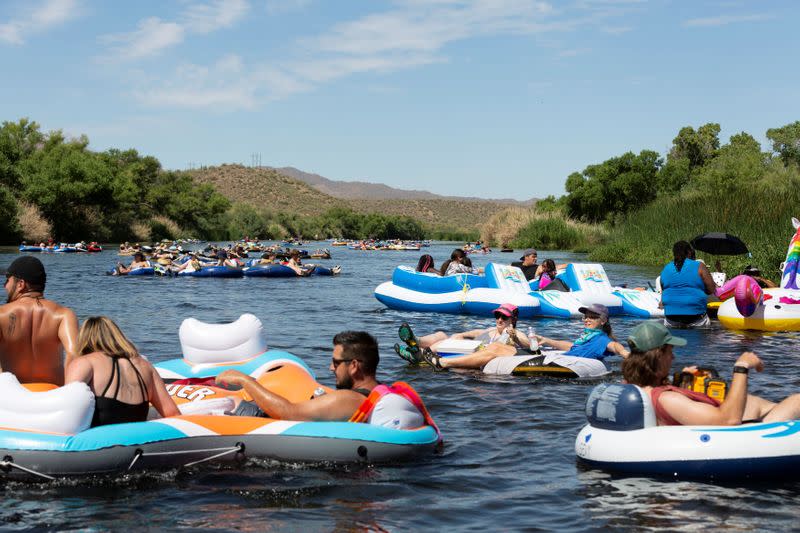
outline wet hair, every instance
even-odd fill
[[[135,260],[140,257],[141,261],[145,261],[145,257],[143,252],[138,251],[134,253],[133,258]]]
[[[662,346],[643,352],[632,349],[630,355],[621,362],[621,369],[624,380],[628,383],[640,386],[650,386],[654,387],[663,385],[666,378],[659,378],[658,373],[661,358],[666,346]]]
[[[376,373],[379,361],[379,352],[377,340],[373,336],[366,332],[362,331],[344,331],[337,334],[333,337],[333,346],[343,346],[343,355],[345,359],[357,359],[362,363],[365,374],[372,376]]]
[[[460,261],[464,266],[466,266],[472,268],[472,262],[470,258],[466,256]]]
[[[423,254],[420,258],[416,270],[418,272],[426,272],[430,269],[435,271],[434,261],[431,255],[427,254]]]
[[[78,337],[78,354],[83,355],[95,352],[101,352],[110,356],[123,357],[131,359],[140,355],[135,346],[122,332],[119,328],[110,318],[103,316],[88,317],[80,329]]]
[[[677,241],[673,246],[673,251],[674,263],[677,271],[680,272],[683,265],[686,259],[694,259],[695,255],[694,250],[688,241]]]

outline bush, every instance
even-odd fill
[[[748,246],[753,257],[741,256],[717,258],[697,253],[712,266],[714,259],[722,259],[724,269],[730,276],[740,273],[744,265],[751,264],[759,267],[764,275],[774,280],[779,278],[779,265],[784,260],[789,241],[794,232],[790,223],[792,216],[797,216],[800,203],[800,178],[795,176],[779,186],[760,184],[739,187],[726,192],[716,191],[687,194],[677,197],[663,197],[629,216],[612,230],[605,244],[592,250],[589,257],[593,260],[629,263],[643,265],[664,265],[671,259],[672,244],[679,240],[689,240],[702,233],[716,231],[731,233],[741,238]]]

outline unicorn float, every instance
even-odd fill
[[[773,331],[800,331],[800,289],[798,275],[800,256],[800,221],[792,217],[792,224],[796,231],[789,244],[787,255],[782,267],[781,287],[762,289],[754,279],[745,275],[736,276],[716,291],[718,297],[726,300],[719,306],[718,319],[726,329]]]

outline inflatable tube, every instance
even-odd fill
[[[753,315],[756,309],[763,302],[763,292],[757,281],[750,276],[740,275],[733,278],[716,290],[716,294],[721,300],[725,300],[733,296],[736,307],[739,313],[744,317],[749,317]]]
[[[279,264],[269,264],[267,265],[256,265],[245,268],[243,274],[247,277],[277,277],[281,278],[288,277],[298,277],[298,274],[294,270],[287,266]]]
[[[239,278],[244,276],[244,273],[242,269],[225,266],[208,266],[196,271],[187,271],[185,270],[177,273],[177,277],[217,278]]]
[[[383,283],[375,289],[374,294],[379,301],[390,308],[404,310],[458,314],[471,314],[489,316],[501,303],[511,303],[519,307],[520,318],[534,316],[538,310],[539,300],[530,294],[528,285],[520,269],[506,265],[489,263],[486,268],[486,277],[461,274],[443,277],[425,273],[419,273],[408,267],[397,267],[393,275],[393,281]]]
[[[266,351],[267,347],[262,322],[254,314],[244,313],[233,323],[215,324],[205,323],[193,318],[186,319],[182,322],[178,332],[183,356],[186,361],[192,364],[215,364],[225,362],[237,363],[250,359]]]
[[[763,302],[757,306],[751,315],[745,316],[739,311],[734,298],[730,298],[720,304],[717,315],[719,321],[726,329],[741,330],[774,331],[800,331],[800,290],[773,288],[762,289],[763,295]]]
[[[780,287],[786,289],[800,289],[798,285],[798,267],[800,267],[800,222],[797,218],[792,218],[792,223],[795,233],[790,241],[785,260],[782,266],[782,275]]]
[[[183,415],[153,421],[102,426],[70,435],[0,429],[0,449],[4,467],[0,472],[0,477],[8,479],[38,480],[91,475],[109,475],[146,470],[174,469],[207,462],[241,462],[250,457],[291,462],[380,462],[409,460],[431,454],[437,447],[439,437],[433,427],[425,426],[410,430],[393,429],[365,423],[341,422],[300,422],[248,417],[196,415]]]
[[[586,412],[589,422],[576,437],[575,450],[579,461],[590,467],[635,476],[663,476],[673,478],[727,480],[739,481],[747,479],[796,479],[800,472],[800,421],[746,424],[738,426],[657,426],[650,397],[635,385],[603,384],[594,389],[587,400]]]
[[[598,360],[564,355],[562,351],[551,351],[541,354],[533,355],[523,355],[504,357],[498,357],[490,361],[483,369],[484,374],[567,378],[596,378],[608,375],[609,371],[603,362]]]
[[[19,251],[22,252],[46,252],[50,251],[47,247],[34,246],[20,245],[19,247]]]
[[[142,267],[133,269],[126,273],[119,273],[116,268],[117,267],[113,267],[105,272],[107,275],[130,276],[150,276],[154,275],[156,271],[154,267]]]
[[[25,431],[46,431],[56,433],[75,433],[87,429],[91,422],[94,410],[95,398],[88,386],[82,382],[74,382],[62,387],[42,392],[34,392],[21,385],[14,374],[3,371],[0,375],[0,389],[3,393],[0,397],[0,427],[11,427]]]
[[[603,266],[598,264],[570,263],[566,268],[564,273],[558,275],[556,279],[561,279],[569,288],[572,294],[576,296],[584,305],[601,304],[607,307],[610,315],[622,314],[623,310],[622,301],[614,292]]]
[[[622,306],[622,314],[648,319],[651,318],[664,318],[664,311],[661,305],[661,295],[654,291],[623,288],[618,287],[614,289],[613,294],[620,298]]]
[[[313,276],[333,276],[337,275],[341,273],[341,266],[337,265],[330,268],[319,265],[314,265],[314,269],[311,274]]]
[[[431,453],[439,446],[440,437],[435,427],[425,425],[412,429],[397,429],[392,426],[412,414],[390,394],[380,398],[367,422],[304,422],[256,417],[219,416],[236,404],[234,398],[250,399],[242,390],[230,391],[207,384],[171,383],[167,389],[183,413],[195,413],[137,423],[118,424],[86,429],[93,413],[93,396],[84,383],[74,383],[47,393],[10,390],[6,396],[16,409],[22,394],[27,405],[24,409],[35,413],[38,418],[0,410],[0,455],[3,459],[0,477],[39,480],[57,477],[123,473],[145,469],[177,468],[205,462],[239,461],[251,457],[297,462],[377,462],[407,460]],[[310,370],[301,360],[285,352],[268,352],[248,361],[242,354],[230,353],[236,362],[190,364],[181,359],[156,365],[162,376],[169,377],[173,372],[170,368],[182,365],[196,375],[213,375],[227,368],[260,364],[259,384],[295,403],[332,391],[316,382]],[[234,353],[236,346],[249,345],[246,332],[259,337],[260,331],[251,315],[246,315],[237,323],[212,327],[213,334],[191,340],[209,350],[216,344]],[[197,323],[189,322],[185,334],[196,334],[200,329]],[[73,413],[72,426],[67,426],[62,415],[65,411]],[[70,408],[64,407],[76,393],[80,401]],[[0,374],[0,384],[8,391],[9,379]],[[226,343],[222,338],[242,334]]]

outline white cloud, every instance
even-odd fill
[[[581,48],[577,49],[566,49],[559,52],[558,56],[563,58],[568,57],[573,57],[589,53],[592,50],[588,48]]]
[[[524,34],[547,30],[544,20],[554,10],[548,3],[534,0],[440,0],[436,2],[411,1],[406,8],[378,14],[368,15],[357,20],[338,25],[329,33],[307,41],[308,46],[326,52],[367,55],[389,51],[436,51],[448,43],[472,37],[504,33],[509,34]]]
[[[275,15],[303,10],[311,4],[311,0],[266,0],[266,10],[268,14]]]
[[[204,3],[194,3],[188,6],[182,15],[182,21],[163,21],[157,17],[151,17],[139,21],[137,29],[131,32],[105,35],[100,38],[100,42],[111,45],[111,49],[102,59],[107,61],[122,60],[128,61],[156,55],[166,49],[182,43],[188,34],[205,34],[234,26],[249,10],[248,0],[211,0]]]
[[[219,29],[229,28],[244,17],[250,6],[246,0],[215,0],[208,4],[199,4],[190,6],[186,11],[184,15],[186,19],[185,25],[188,31],[199,33],[210,33]]]
[[[185,28],[178,24],[170,22],[165,22],[156,17],[152,17],[140,21],[136,30],[129,33],[109,35],[100,38],[104,42],[112,45],[107,59],[114,59],[132,60],[155,55],[164,49],[184,41]]]
[[[81,10],[77,0],[47,0],[34,7],[30,7],[18,17],[0,25],[0,40],[10,44],[24,44],[27,35],[39,33],[63,24],[81,15]]]
[[[752,14],[750,15],[721,15],[713,17],[697,18],[687,20],[682,24],[686,27],[712,27],[723,26],[734,23],[753,22],[768,20],[775,18],[774,15],[768,14]]]
[[[248,69],[238,55],[226,55],[210,66],[184,64],[179,67],[171,79],[156,86],[145,87],[134,91],[134,97],[145,105],[153,107],[207,108],[219,111],[228,111],[254,108],[262,102],[277,99],[310,88],[307,84],[277,69],[266,67]]]
[[[629,26],[607,26],[599,28],[602,32],[613,35],[620,35],[629,32],[633,30],[633,28]]]
[[[618,7],[626,9],[637,4],[639,0],[593,0],[576,8],[555,8],[549,3],[539,0],[394,0],[392,8],[382,12],[375,12],[337,24],[322,34],[303,38],[296,42],[295,57],[269,63],[249,62],[245,66],[240,58],[228,56],[209,66],[185,64],[164,79],[147,81],[134,95],[147,106],[207,107],[217,109],[247,109],[357,73],[386,73],[449,61],[446,47],[461,40],[513,35],[535,36],[540,43],[549,35],[591,26],[613,33],[629,31],[629,27],[615,26],[608,22],[615,16],[606,11],[599,15],[597,10]],[[574,40],[564,40],[572,46],[558,45],[553,55],[569,57],[590,52],[590,48],[575,46]],[[305,5],[305,0],[293,3]]]

